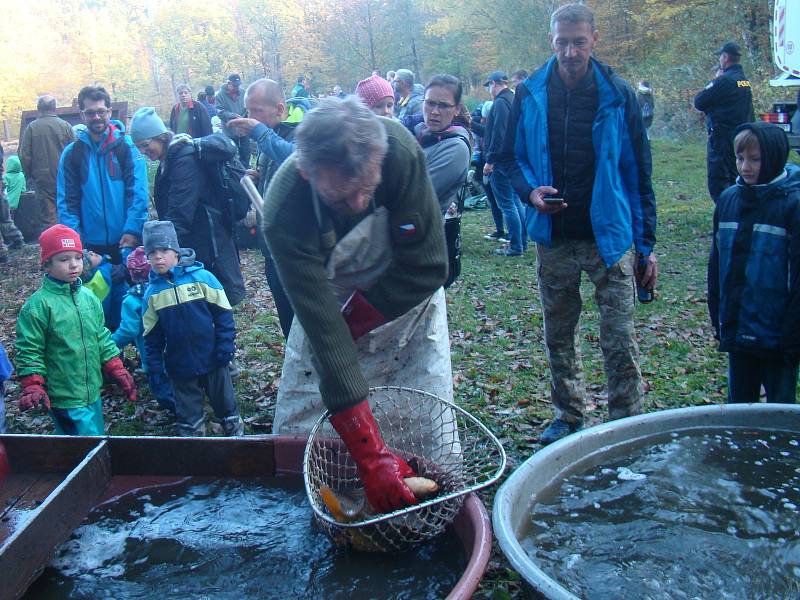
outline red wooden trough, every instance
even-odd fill
[[[189,476],[204,476],[234,478],[263,477],[301,477],[305,439],[285,436],[252,436],[236,438],[105,437],[101,438],[27,435],[4,435],[0,439],[7,451],[11,472],[0,484],[0,600],[19,598],[44,569],[57,546],[67,539],[93,506],[103,500],[128,490],[154,484],[164,484]],[[477,496],[470,495],[452,526],[468,555],[468,565],[448,599],[470,599],[478,585],[487,565],[491,548],[491,526],[484,506]]]

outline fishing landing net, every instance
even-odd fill
[[[356,465],[338,434],[329,422],[327,411],[312,428],[305,450],[303,469],[305,488],[318,523],[336,544],[374,552],[398,552],[439,535],[459,512],[466,495],[491,485],[501,477],[506,465],[506,455],[500,442],[480,421],[456,405],[427,392],[407,388],[389,386],[370,389],[369,402],[387,448],[407,461],[418,475],[434,480],[440,486],[436,496],[410,507],[383,514],[373,514],[365,500],[362,509],[348,523],[337,520],[323,500],[320,491],[325,486],[338,496],[349,498],[365,496]]]

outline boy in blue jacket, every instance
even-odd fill
[[[236,403],[228,365],[234,354],[235,326],[231,307],[220,282],[196,260],[193,249],[180,249],[173,224],[168,221],[152,221],[145,223],[143,231],[144,248],[152,268],[149,286],[144,296],[145,310],[143,317],[146,362],[149,373],[166,372],[172,384],[176,408],[176,425],[180,436],[201,436],[205,434],[203,394],[208,397],[215,414],[222,422],[225,435],[243,435],[243,425]]]
[[[800,355],[800,168],[786,164],[790,147],[785,132],[773,124],[757,122],[741,125],[734,140],[738,181],[722,193],[715,208],[712,246],[708,272],[708,302],[711,319],[720,343],[719,350],[729,354],[729,403],[758,402],[762,383],[769,402],[795,403]]]
[[[142,368],[148,376],[148,380],[151,392],[160,406],[175,416],[175,403],[171,385],[165,373],[161,372],[150,372],[147,365],[143,334],[143,315],[146,308],[144,297],[148,287],[148,281],[151,269],[143,246],[138,246],[127,258],[126,265],[132,284],[123,300],[120,325],[111,337],[121,351],[129,344],[134,343],[141,358]]]

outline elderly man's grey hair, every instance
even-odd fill
[[[395,80],[399,80],[411,85],[415,84],[415,78],[413,72],[407,69],[398,69],[395,74]]]
[[[186,90],[187,91],[191,93],[191,90],[189,85],[185,83],[180,83],[182,84],[178,84],[175,88],[175,93],[178,94],[182,91]]]
[[[379,118],[357,96],[349,96],[343,99],[332,97],[325,98],[312,110],[306,114],[296,130],[295,139],[296,158],[298,166],[311,176],[316,176],[320,169],[335,169],[348,179],[360,178],[372,161],[382,161],[388,149],[387,134]]]
[[[37,99],[37,110],[41,113],[52,113],[56,112],[57,101],[55,97],[49,94],[44,94]]]
[[[584,4],[573,3],[561,6],[553,12],[550,22],[550,31],[554,33],[556,22],[579,24],[580,23],[585,23],[589,24],[592,32],[596,31],[594,17],[594,13]]]

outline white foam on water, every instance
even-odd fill
[[[122,564],[115,567],[102,567],[106,563],[117,560],[124,554],[126,541],[131,532],[130,524],[122,523],[119,529],[114,531],[109,531],[108,527],[104,527],[94,524],[85,525],[76,530],[72,538],[63,544],[50,564],[67,576],[75,576],[83,573],[92,572],[112,577],[121,575],[124,570]]]
[[[617,470],[617,476],[620,480],[627,481],[639,481],[644,480],[648,477],[644,474],[632,472],[629,468],[625,467],[619,467]]]
[[[582,556],[579,554],[571,554],[568,558],[566,564],[566,569],[573,569],[576,564],[582,560]]]

